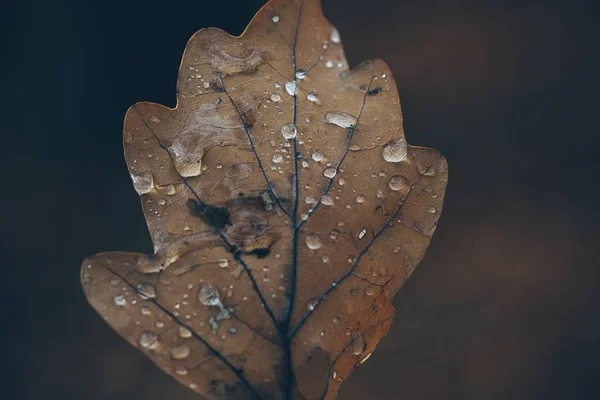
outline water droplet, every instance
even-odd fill
[[[363,335],[363,334],[359,333],[353,341],[352,344],[352,351],[354,355],[358,356],[364,353],[367,347],[367,344]]]
[[[237,332],[237,328],[233,327],[231,327],[228,329],[228,333],[232,334],[236,334]]]
[[[298,88],[297,81],[293,80],[291,81],[286,82],[285,87],[285,88],[289,95],[294,96],[297,94]]]
[[[170,196],[175,194],[176,193],[176,189],[174,185],[173,184],[169,184],[166,188],[166,194]]]
[[[310,91],[307,96],[307,100],[312,101],[310,102],[315,102],[319,100],[317,93],[314,91]]]
[[[331,60],[327,60],[325,64],[326,68],[333,68],[334,65],[332,61]]]
[[[364,228],[359,232],[358,237],[360,239],[361,239],[366,235],[367,231],[367,230],[368,229]]]
[[[330,37],[331,42],[336,43],[334,44],[339,44],[341,40],[338,30],[334,27],[332,27]]]
[[[325,116],[325,121],[328,123],[333,124],[346,129],[349,128],[353,128],[356,124],[356,117],[344,112],[334,111],[336,112],[327,112]]]
[[[271,100],[274,102],[278,102],[281,101],[281,96],[279,94],[275,93],[274,92],[271,96]]]
[[[296,126],[292,123],[286,123],[282,128],[281,132],[283,137],[287,140],[295,138],[297,134],[297,130]]]
[[[174,347],[170,350],[170,354],[172,358],[178,360],[187,358],[190,354],[190,349],[186,344]]]
[[[365,196],[361,194],[359,194],[358,196],[357,194],[355,201],[356,199],[356,202],[360,204],[365,202],[366,200]]]
[[[180,338],[189,338],[192,336],[192,332],[187,328],[182,326],[180,326],[178,330],[178,334]]]
[[[156,296],[156,289],[154,285],[146,283],[141,283],[137,285],[137,291],[139,295],[143,299],[148,299],[155,298]]]
[[[329,235],[332,240],[336,240],[339,236],[340,235],[340,231],[336,229],[334,229],[330,231],[330,235]]]
[[[139,338],[139,343],[141,347],[146,348],[150,348],[154,346],[158,339],[158,336],[154,333],[147,331],[141,334]]]
[[[272,18],[272,20],[274,23],[278,23],[280,19],[280,18],[278,15],[274,15]]]
[[[407,155],[407,145],[406,141],[402,138],[396,139],[389,142],[384,146],[382,153],[383,159],[388,162],[396,163],[405,160]]]
[[[374,291],[373,287],[370,286],[365,289],[365,292],[367,296],[370,296],[374,295],[375,291]]]
[[[322,204],[328,206],[330,206],[334,204],[332,197],[328,195],[323,195],[321,201]]]
[[[337,172],[336,168],[330,167],[331,168],[327,168],[323,171],[323,175],[328,178],[334,178]]]
[[[181,366],[177,366],[174,371],[177,375],[184,376],[188,374],[188,370],[185,368]]]
[[[399,253],[401,249],[399,246],[396,246],[393,250],[394,253]]]
[[[406,180],[403,176],[397,175],[395,175],[390,178],[388,185],[391,190],[396,191],[400,191],[408,186],[406,184]]]
[[[312,157],[313,160],[318,162],[322,161],[324,157],[321,151],[319,150],[315,150],[317,151],[313,152]]]
[[[307,309],[311,311],[313,311],[315,309],[318,304],[318,300],[316,299],[310,299],[307,303]]]
[[[124,296],[120,295],[114,297],[114,302],[117,306],[121,307],[125,306],[127,302]]]
[[[300,69],[296,71],[295,77],[298,79],[302,80],[306,78],[307,74],[308,73],[304,70]]]
[[[273,155],[272,159],[273,163],[279,163],[283,160],[283,156],[279,153],[277,153]]]
[[[149,307],[147,306],[143,306],[141,309],[142,314],[145,315],[150,315],[151,313],[151,311]]]
[[[203,284],[198,294],[198,298],[200,302],[204,305],[209,306],[218,306],[222,304],[219,297],[219,293],[218,288],[211,284]]]
[[[153,115],[152,117],[151,115],[150,121],[154,123],[160,123],[161,121],[157,116]]]
[[[154,186],[153,176],[151,172],[145,172],[138,174],[131,174],[132,181],[135,189],[139,195],[145,194],[153,190]]]
[[[227,268],[229,265],[229,260],[227,259],[220,259],[218,262],[218,266],[221,268]]]
[[[428,208],[428,212],[431,214],[435,214],[437,211],[435,207],[431,206]]]
[[[305,242],[308,248],[312,250],[317,250],[321,248],[322,244],[320,236],[317,234],[308,234],[305,239]]]
[[[174,138],[171,145],[168,149],[173,158],[175,167],[180,175],[183,177],[191,177],[198,176],[202,170],[202,158],[204,154],[204,150],[198,146],[198,144],[191,135]]]
[[[327,263],[330,261],[330,257],[327,255],[323,255],[321,259],[322,259],[322,262]]]
[[[304,168],[308,168],[309,166],[309,162],[305,160],[303,160],[302,163],[302,167]]]

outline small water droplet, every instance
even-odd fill
[[[274,92],[271,96],[271,100],[274,102],[278,102],[281,101],[281,96],[279,94],[275,93]]]
[[[296,71],[295,77],[300,80],[302,80],[306,78],[307,74],[308,73],[304,70],[300,69]]]
[[[333,68],[334,65],[332,61],[331,60],[327,60],[325,64],[326,68]]]
[[[117,306],[121,307],[125,306],[127,302],[124,296],[120,295],[114,297],[114,302]]]
[[[437,211],[435,207],[431,206],[428,208],[428,212],[431,214],[435,214]]]
[[[174,195],[176,193],[176,189],[174,185],[173,184],[169,184],[166,188],[166,194],[170,196]]]
[[[190,354],[191,353],[190,349],[187,345],[183,344],[172,348],[170,351],[170,354],[172,358],[178,360],[187,358]]]
[[[298,88],[297,81],[293,80],[291,81],[286,82],[285,87],[285,88],[289,95],[294,96],[297,94]]]
[[[373,287],[370,286],[365,289],[365,292],[367,296],[371,296],[374,295],[375,292]]]
[[[207,283],[202,285],[202,286],[198,293],[198,298],[200,302],[204,305],[209,306],[218,306],[222,304],[219,297],[219,293],[218,288],[211,284]]]
[[[177,366],[174,371],[177,375],[184,376],[188,374],[188,370],[185,368],[181,366]]]
[[[399,246],[396,246],[393,250],[394,253],[399,253],[401,249]]]
[[[141,309],[142,314],[145,315],[150,315],[151,313],[151,311],[149,307],[147,306],[143,306]]]
[[[227,268],[229,265],[229,260],[227,259],[220,259],[218,262],[218,266],[221,268]]]
[[[347,113],[343,112],[336,111],[334,112],[327,112],[325,115],[325,122],[336,125],[345,129],[349,128],[353,128],[356,124],[357,121],[355,117]]]
[[[286,123],[282,128],[281,132],[283,137],[287,140],[295,138],[297,134],[297,130],[296,126],[292,123]]]
[[[365,196],[361,194],[359,194],[358,196],[357,194],[355,201],[356,199],[356,202],[360,204],[365,202],[366,200]]]
[[[336,44],[339,44],[341,40],[338,30],[334,27],[332,27],[330,35],[330,41]]]
[[[305,160],[303,160],[302,163],[301,162],[303,168],[308,168],[309,166],[309,162]]]
[[[153,176],[151,172],[145,172],[137,174],[131,174],[132,181],[135,189],[139,195],[145,194],[153,190],[154,186]]]
[[[157,341],[158,337],[155,333],[147,331],[141,334],[139,338],[139,343],[141,347],[146,348],[150,348],[154,346]]]
[[[280,19],[280,18],[278,15],[274,15],[272,18],[272,20],[274,23],[278,23]]]
[[[323,171],[323,175],[328,178],[334,178],[337,172],[336,168],[330,167],[331,168],[327,168]]]
[[[180,326],[178,330],[178,334],[180,338],[189,338],[192,336],[192,332],[187,328],[182,326]]]
[[[334,229],[330,231],[330,235],[329,236],[332,240],[336,240],[339,236],[340,235],[340,231],[336,229]]]
[[[322,262],[327,263],[330,261],[330,257],[327,255],[323,255],[321,259],[322,259]]]
[[[307,96],[307,100],[312,101],[310,102],[315,102],[319,100],[317,93],[314,91],[310,91]]]
[[[283,156],[279,153],[277,153],[273,155],[272,159],[273,163],[279,163],[283,160]]]
[[[366,235],[367,231],[367,230],[368,229],[364,228],[359,232],[358,237],[360,239],[361,239]]]
[[[310,299],[307,303],[307,309],[311,311],[313,311],[315,309],[318,304],[318,300],[316,299]]]
[[[320,236],[317,234],[308,234],[305,239],[305,242],[308,248],[312,250],[317,250],[321,248],[322,244]]]
[[[406,141],[402,138],[398,139],[392,140],[385,145],[382,152],[383,159],[388,162],[396,163],[405,160],[407,156],[407,145]]]

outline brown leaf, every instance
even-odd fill
[[[81,281],[90,303],[115,330],[176,380],[211,399],[245,399],[335,398],[341,382],[370,356],[389,328],[394,311],[390,300],[424,255],[440,215],[447,178],[447,163],[437,151],[406,145],[396,85],[387,66],[381,61],[368,61],[349,71],[337,31],[323,18],[319,0],[273,0],[262,8],[241,37],[233,37],[218,29],[203,29],[193,36],[186,47],[177,82],[177,106],[173,109],[150,103],[138,103],[128,110],[124,130],[125,155],[135,189],[139,194],[155,249],[155,254],[101,253],[84,261]],[[315,388],[314,377],[306,378],[314,370],[326,375]]]

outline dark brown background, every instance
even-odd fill
[[[597,297],[600,261],[597,248],[600,133],[598,129],[600,13],[593,1],[463,1],[325,0],[325,12],[340,30],[351,65],[376,56],[389,62],[399,86],[409,142],[439,148],[449,161],[450,177],[443,217],[426,258],[396,298],[397,313],[392,330],[373,357],[345,384],[340,400],[369,399],[468,400],[491,399],[600,399],[600,304]],[[85,256],[107,250],[151,251],[151,246],[140,208],[122,157],[121,126],[126,107],[142,99],[173,106],[177,68],[187,39],[200,27],[217,26],[239,35],[262,1],[158,1],[100,2],[32,0],[15,3],[0,12],[3,43],[1,85],[2,180],[0,200],[2,267],[2,399],[182,400],[198,398],[170,379],[113,332],[86,303],[79,285],[79,266]]]

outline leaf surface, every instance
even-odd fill
[[[98,254],[83,261],[81,282],[90,303],[117,332],[178,381],[210,399],[251,399],[335,398],[341,382],[369,357],[389,329],[394,310],[390,300],[424,256],[440,215],[447,179],[447,162],[437,151],[406,144],[398,95],[390,69],[381,61],[368,61],[349,71],[337,30],[323,17],[319,0],[272,0],[259,11],[242,36],[236,38],[216,28],[199,30],[188,42],[179,71],[176,108],[141,102],[128,109],[124,129],[125,156],[133,184],[140,198],[155,249],[152,255],[118,252]],[[317,389],[303,378],[302,368],[319,352],[324,358],[326,375]]]

